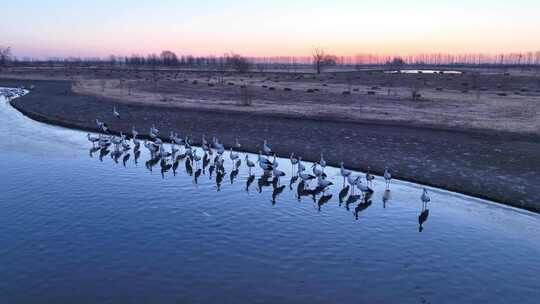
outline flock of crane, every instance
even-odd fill
[[[276,197],[287,187],[281,184],[281,179],[288,175],[280,167],[279,159],[268,142],[264,140],[256,159],[250,159],[248,154],[242,156],[232,148],[239,149],[243,147],[237,138],[235,144],[227,150],[225,146],[218,138],[214,137],[210,140],[203,134],[200,147],[195,147],[191,138],[187,137],[180,137],[178,133],[170,132],[168,141],[171,145],[167,148],[157,127],[153,124],[144,140],[134,126],[131,131],[131,136],[122,133],[114,136],[105,122],[95,119],[96,125],[102,133],[95,135],[88,133],[87,138],[93,145],[90,153],[100,151],[100,159],[110,152],[113,159],[117,162],[122,155],[124,165],[131,155],[128,151],[133,150],[135,162],[139,159],[141,146],[147,149],[151,157],[146,163],[146,167],[150,170],[159,163],[162,176],[171,170],[175,176],[180,163],[184,161],[187,174],[194,176],[195,184],[200,176],[208,171],[210,178],[215,174],[218,191],[227,172],[225,166],[226,162],[230,162],[232,170],[229,174],[232,184],[235,180],[243,163],[247,168],[249,173],[246,183],[246,192],[255,179],[254,170],[260,169],[263,173],[258,180],[258,191],[261,192],[264,186],[273,186],[272,202],[275,203]],[[325,172],[327,163],[322,152],[319,160],[307,167],[300,157],[296,157],[293,152],[289,157],[291,168],[289,184],[290,190],[297,183],[297,196],[299,200],[304,196],[311,196],[319,209],[333,197],[329,190],[333,184]],[[354,214],[358,219],[358,213],[371,205],[371,198],[374,192],[372,185],[376,177],[368,171],[365,175],[355,174],[350,170],[346,169],[341,161],[340,174],[343,179],[343,185],[338,195],[340,205],[344,202],[348,210],[350,204],[357,203]],[[418,219],[420,232],[429,214],[428,204],[431,200],[427,189],[424,188],[420,197],[422,204],[422,210]],[[384,205],[390,198],[390,187],[392,176],[387,166],[383,175],[386,185],[383,197]],[[115,106],[112,113],[115,118],[120,119],[120,114]]]
[[[110,153],[111,157],[117,162],[121,156],[125,166],[131,155],[128,151],[133,150],[135,162],[139,159],[141,146],[149,151],[151,158],[146,163],[146,167],[150,170],[159,163],[162,176],[171,169],[175,176],[180,163],[184,161],[187,174],[195,176],[193,180],[197,183],[199,177],[207,171],[211,179],[215,171],[216,184],[219,191],[226,173],[225,164],[226,160],[224,144],[215,137],[210,141],[203,135],[200,148],[193,146],[193,142],[190,137],[181,138],[175,131],[169,134],[170,147],[167,151],[159,131],[154,124],[149,130],[147,139],[142,140],[134,126],[129,137],[122,133],[118,136],[113,134],[106,123],[96,118],[96,125],[102,133],[95,135],[88,133],[87,138],[92,144],[91,154],[100,150],[100,159]],[[246,183],[246,192],[255,179],[253,172],[258,168],[262,169],[262,174],[258,179],[258,191],[261,192],[264,186],[273,186],[272,199],[273,204],[286,186],[281,185],[281,179],[288,174],[281,170],[278,158],[266,140],[264,140],[256,159],[251,160],[248,154],[242,156],[232,148],[238,149],[242,147],[237,138],[234,145],[228,149],[228,156],[232,169],[229,174],[231,183],[235,180],[244,161],[249,173]],[[290,190],[297,183],[297,196],[299,200],[305,196],[311,196],[320,211],[323,205],[331,200],[333,196],[328,190],[334,183],[329,180],[325,170],[327,163],[322,152],[319,161],[313,163],[308,170],[301,158],[292,153],[289,158],[292,169],[289,185]],[[340,174],[343,179],[343,185],[338,195],[340,205],[344,203],[348,211],[351,204],[357,203],[354,213],[358,220],[358,213],[369,207],[372,203],[371,198],[374,192],[372,187],[375,176],[368,172],[363,176],[346,169],[341,161]],[[429,213],[427,206],[431,199],[428,190],[424,188],[420,197],[422,204],[422,210],[418,218],[419,226],[419,232],[423,230],[422,224],[427,220]],[[23,88],[0,88],[0,95],[8,100],[25,95],[28,91]],[[383,177],[387,186],[382,197],[384,205],[390,198],[390,183],[392,178],[389,168],[386,166]],[[120,119],[120,112],[114,107],[112,113],[116,119]],[[203,150],[201,155],[198,150]]]

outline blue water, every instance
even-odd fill
[[[418,228],[418,217],[422,207],[420,199],[422,186],[398,181],[391,183],[391,200],[383,205],[384,180],[376,179],[372,205],[355,216],[355,204],[346,209],[345,204],[339,205],[337,197],[342,182],[337,169],[327,168],[328,175],[334,179],[333,198],[319,210],[310,197],[296,198],[296,184],[291,192],[288,188],[291,169],[287,160],[280,160],[280,168],[289,174],[280,182],[288,187],[272,202],[272,185],[257,192],[257,180],[245,191],[248,171],[243,167],[233,185],[226,174],[219,192],[214,179],[201,175],[197,185],[181,163],[176,177],[170,171],[162,177],[158,163],[151,172],[144,166],[149,157],[144,150],[136,165],[133,154],[124,166],[121,158],[117,165],[108,154],[100,161],[98,151],[91,158],[86,133],[46,125],[27,119],[2,100],[0,107],[0,228],[0,303],[358,303],[538,303],[540,294],[540,217],[535,214],[436,189],[431,189],[430,213],[421,233]],[[231,161],[226,157],[226,167],[230,173]]]

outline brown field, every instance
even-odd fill
[[[81,93],[117,99],[119,102],[156,105],[168,107],[214,109],[225,111],[267,113],[343,121],[362,122],[383,122],[393,124],[403,124],[453,130],[487,130],[540,136],[540,78],[531,73],[487,71],[467,71],[463,74],[390,74],[379,71],[329,72],[321,75],[277,72],[239,74],[230,72],[132,69],[42,69],[14,68],[0,73],[3,78],[50,79],[68,79],[74,81],[74,91]],[[250,107],[240,106],[243,93],[253,102]],[[412,89],[416,87],[421,96],[419,100],[412,100]],[[245,92],[241,92],[241,86],[245,86]]]

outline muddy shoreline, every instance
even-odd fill
[[[267,139],[280,156],[286,156],[293,152],[307,160],[317,160],[322,150],[328,163],[338,166],[342,159],[348,168],[365,171],[369,168],[379,175],[387,164],[396,178],[420,183],[470,195],[534,211],[540,212],[540,152],[540,143],[533,138],[495,132],[471,132],[443,130],[394,125],[342,122],[233,112],[225,113],[215,111],[126,104],[111,99],[72,93],[70,81],[37,81],[31,81],[36,87],[32,93],[11,103],[17,109],[32,119],[65,127],[96,131],[95,118],[106,121],[114,131],[129,132],[134,124],[143,134],[154,123],[166,135],[170,129],[198,140],[204,132],[207,136],[218,136],[227,145],[232,145],[237,136],[242,143],[244,151],[257,152],[263,139]],[[15,86],[25,82],[20,80],[0,80],[0,86]],[[117,119],[112,116],[112,104],[117,104],[123,118]]]

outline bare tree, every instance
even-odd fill
[[[240,105],[243,106],[251,106],[253,101],[253,97],[250,91],[246,85],[242,85],[240,88]]]
[[[11,48],[10,47],[6,47],[0,46],[0,67],[4,67],[6,66],[8,62],[12,60]]]
[[[238,72],[243,73],[248,72],[251,68],[251,63],[247,58],[237,54],[233,54],[229,55],[225,55],[228,57],[224,58],[230,67]]]
[[[323,68],[327,66],[337,65],[336,64],[338,59],[334,56],[326,54],[325,50],[324,49],[319,47],[315,47],[312,52],[313,64],[315,67],[317,74],[320,74]]]
[[[179,64],[179,61],[177,56],[174,52],[166,50],[164,50],[160,55],[161,60],[163,65],[168,66],[175,66]]]

